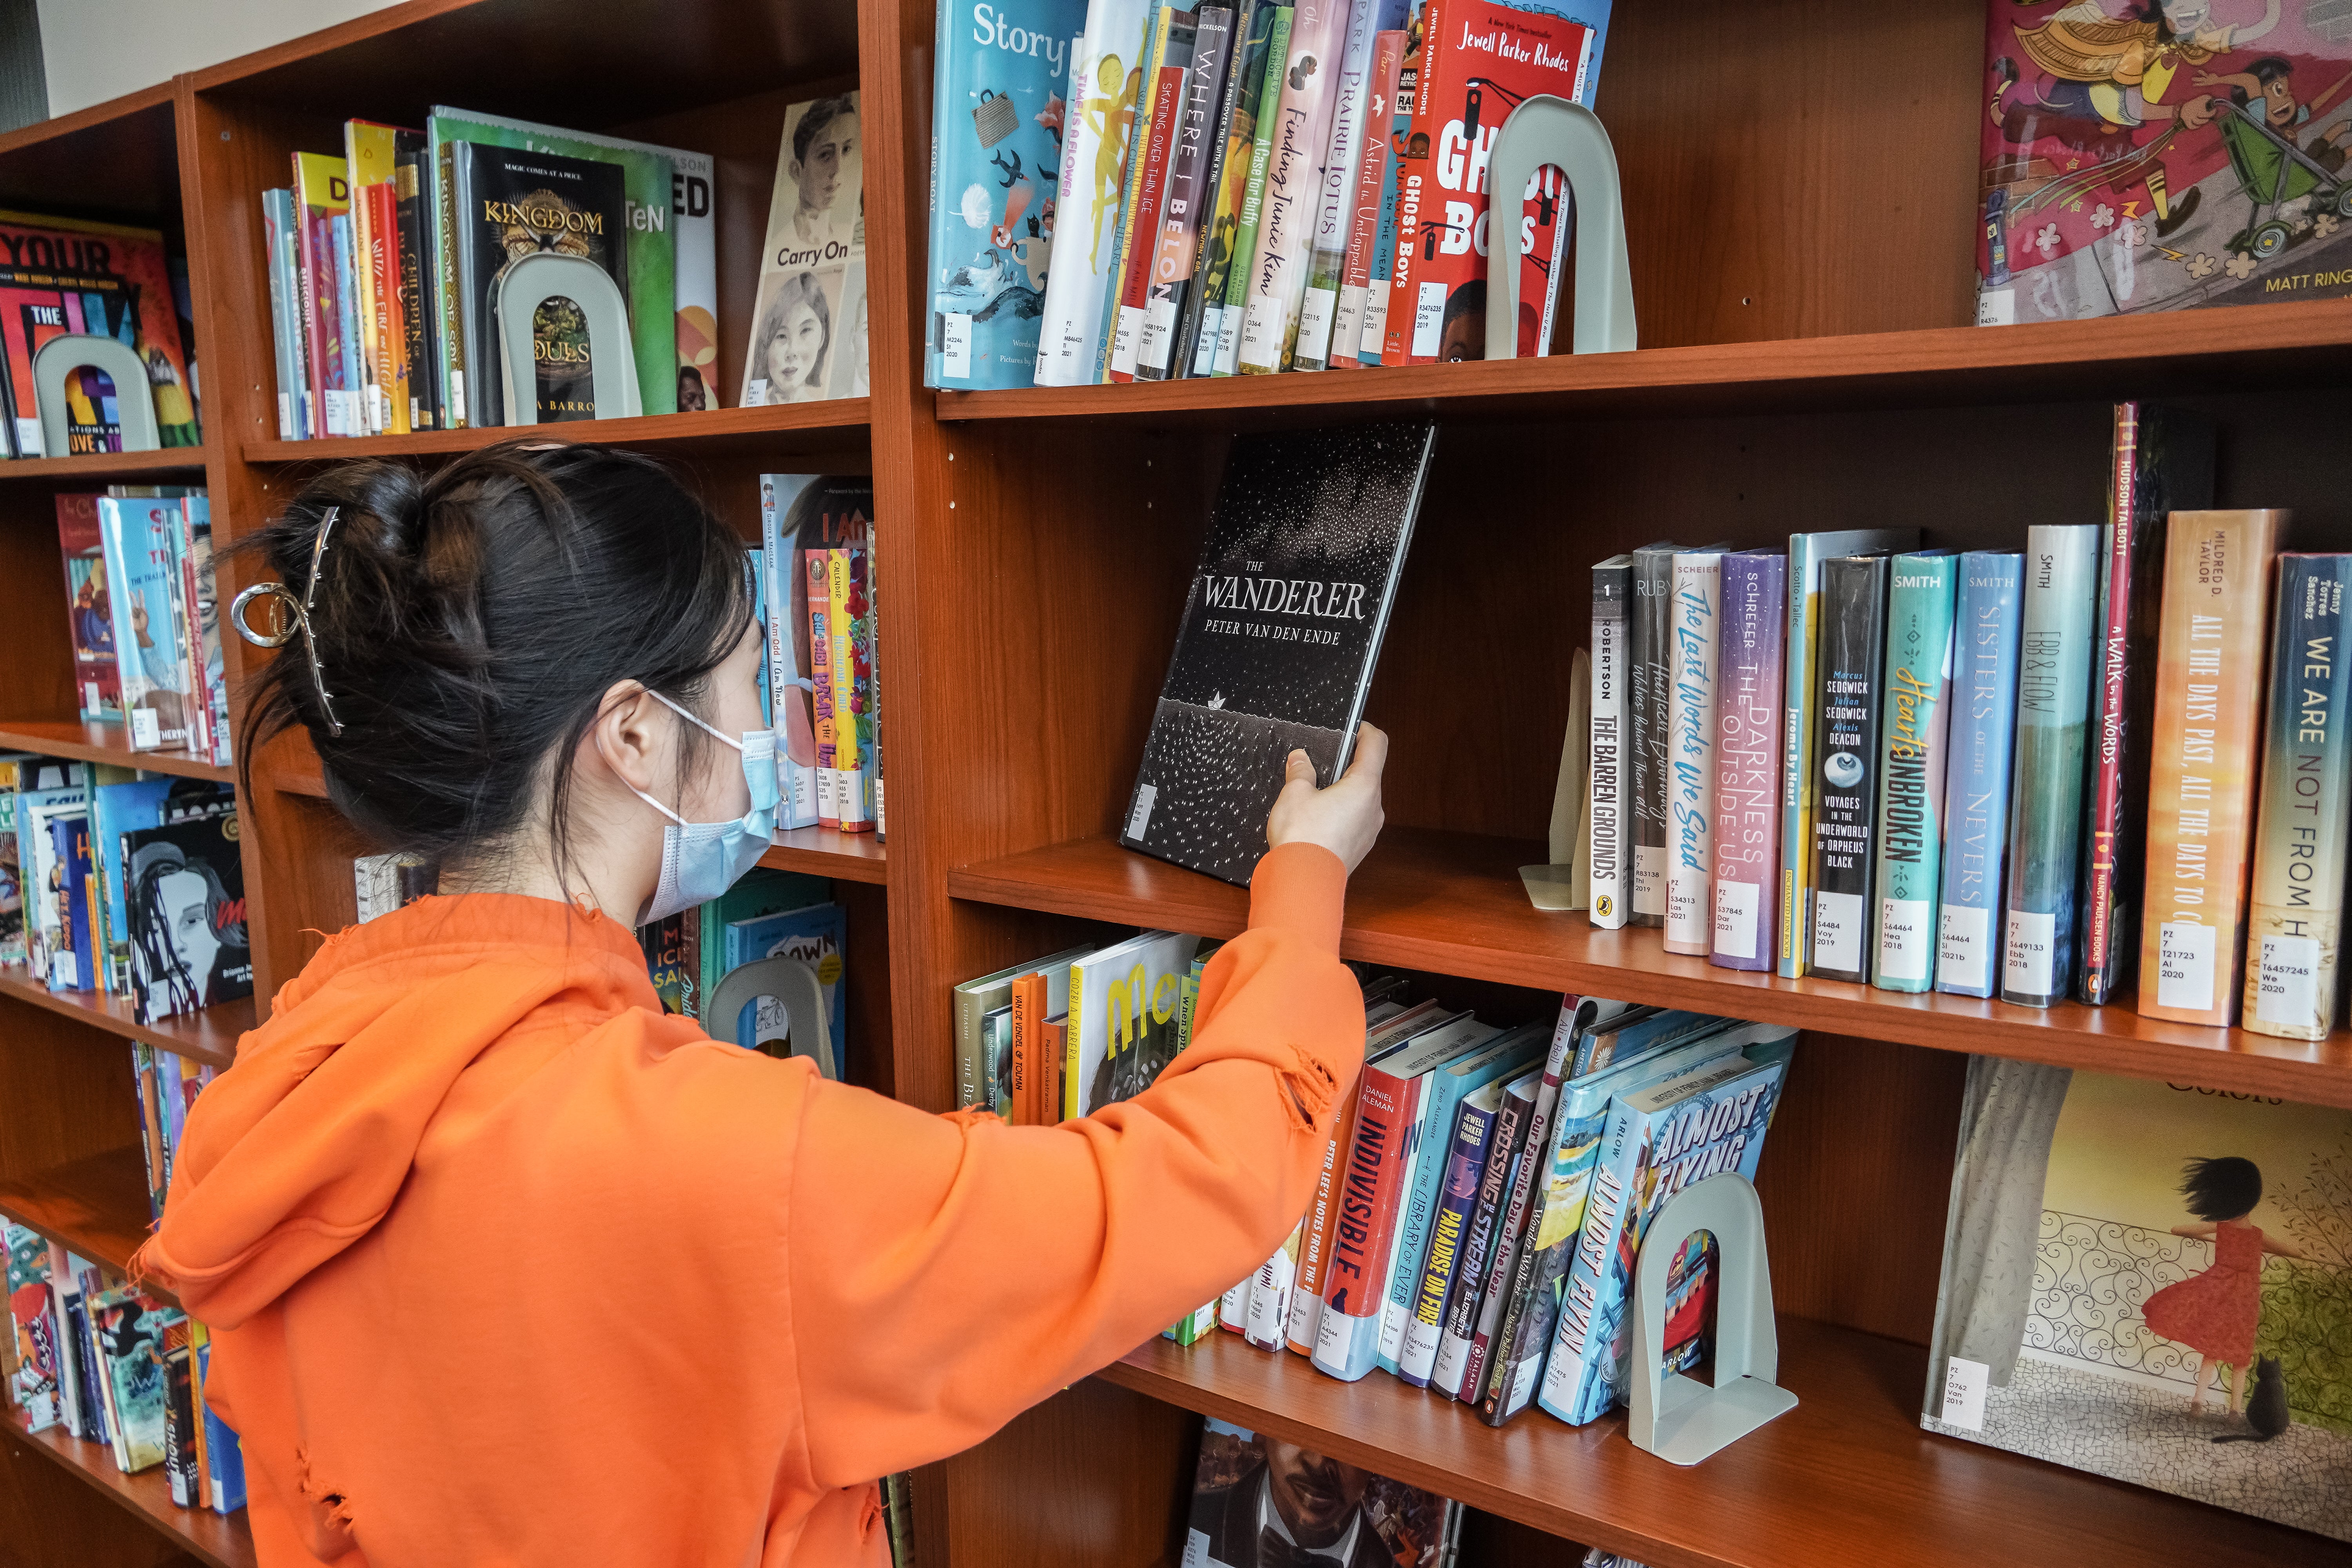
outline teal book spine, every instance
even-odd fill
[[[1916,993],[1933,988],[1936,962],[1936,917],[1941,858],[1953,629],[1958,558],[1949,551],[1898,555],[1892,565],[1881,714],[1876,882],[1881,910],[1871,982],[1883,990]]]
[[[2064,998],[2072,987],[2076,942],[2076,890],[2102,528],[2091,525],[2037,525],[2029,530],[2021,605],[2019,691],[2001,998],[2021,1005],[2046,1007]]]
[[[2352,702],[2352,661],[2346,646],[2347,590],[2352,590],[2352,554],[2280,554],[2257,824],[2242,1024],[2249,1031],[2286,1038],[2322,1041],[2332,1031],[2338,1010],[2339,947],[2347,854],[2347,810],[2352,810],[2352,742],[2347,736],[2347,704]]]
[[[2011,771],[2016,712],[2021,555],[1972,551],[1960,558],[1955,630],[1954,686],[1948,733],[1948,765],[1936,990],[1948,994],[1990,998],[1998,989],[1999,967],[1994,959],[2002,896],[2002,870],[2010,812]]]

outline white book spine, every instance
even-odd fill
[[[1056,209],[1055,239],[1041,316],[1036,384],[1060,386],[1091,384],[1111,289],[1110,266],[1123,194],[1134,105],[1122,119],[1116,106],[1128,89],[1128,74],[1140,67],[1148,7],[1144,0],[1094,0],[1074,52],[1066,163],[1069,176]],[[1104,132],[1108,126],[1115,132],[1107,144]],[[1114,79],[1107,85],[1101,79],[1107,69]]]

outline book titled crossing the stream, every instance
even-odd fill
[[[1302,747],[1313,761],[1318,785],[1328,785],[1345,772],[1408,545],[1435,435],[1433,424],[1419,422],[1244,436],[1233,444],[1120,838],[1128,847],[1244,886],[1265,847],[1265,819],[1283,784],[1287,753]]]

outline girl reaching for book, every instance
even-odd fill
[[[2151,1332],[2194,1349],[2200,1355],[2190,1404],[2192,1415],[2202,1411],[2209,1373],[2218,1393],[2221,1364],[2231,1368],[2228,1410],[2241,1410],[2259,1321],[2263,1258],[2268,1255],[2299,1258],[2305,1255],[2291,1244],[2267,1236],[2247,1219],[2263,1197],[2261,1170],[2251,1159],[2230,1157],[2193,1159],[2187,1163],[2180,1190],[2198,1222],[2173,1226],[2175,1236],[2212,1239],[2215,1260],[2206,1271],[2161,1289],[2149,1297],[2141,1310]]]
[[[443,892],[329,938],[190,1112],[163,1222],[132,1265],[214,1328],[210,1403],[243,1439],[260,1568],[678,1563],[887,1566],[876,1478],[948,1456],[1116,1358],[1264,1260],[1310,1198],[1330,1117],[1361,1065],[1361,994],[1335,955],[1346,878],[1378,834],[1384,739],[1367,725],[1347,777],[1320,792],[1301,752],[1271,816],[1247,932],[1221,948],[1202,981],[1194,1043],[1137,1098],[1059,1126],[1008,1126],[979,1111],[940,1116],[706,1037],[694,1020],[662,1014],[632,928],[717,896],[766,848],[776,786],[755,684],[761,651],[736,537],[651,460],[594,447],[503,447],[468,455],[428,476],[392,463],[352,463],[322,476],[255,536],[278,621],[241,598],[236,620],[284,647],[252,688],[242,759],[298,726],[319,754],[330,801],[368,841],[437,862]]]

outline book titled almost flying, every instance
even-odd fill
[[[1264,817],[1282,787],[1288,752],[1304,748],[1325,785],[1345,772],[1408,544],[1436,430],[1430,423],[1395,423],[1332,430],[1243,436],[1233,445],[1120,837],[1129,847],[1244,886],[1262,850]]]

